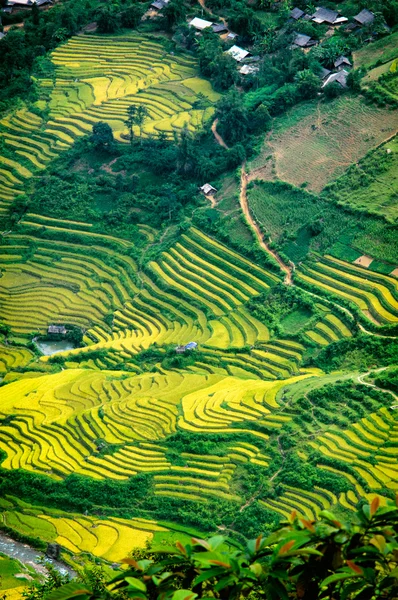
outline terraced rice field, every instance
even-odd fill
[[[157,136],[161,133],[171,138],[185,127],[192,131],[200,129],[213,113],[213,105],[219,96],[212,88],[209,82],[197,76],[198,69],[194,59],[187,55],[168,53],[161,42],[148,37],[132,34],[120,36],[76,36],[55,50],[52,55],[52,61],[56,68],[55,79],[38,79],[37,84],[50,98],[48,103],[49,117],[45,119],[23,108],[11,113],[0,121],[0,135],[6,146],[7,154],[0,157],[0,215],[6,213],[11,202],[22,193],[27,182],[37,170],[43,169],[64,150],[70,147],[78,137],[91,133],[93,125],[99,121],[106,121],[112,127],[116,139],[125,143],[128,139],[126,125],[127,109],[132,103],[144,105],[148,112],[148,117],[140,130],[135,127],[134,135]]]
[[[319,437],[316,442],[309,442],[315,448],[324,456],[328,458],[332,457],[348,465],[349,469],[345,471],[339,471],[356,490],[340,494],[339,503],[346,508],[351,508],[357,504],[361,498],[366,497],[370,499],[384,487],[394,491],[398,490],[398,471],[396,461],[396,457],[398,437],[398,423],[395,412],[384,408],[355,423],[350,429],[343,431],[332,430]],[[331,470],[329,466],[324,466],[321,461],[319,467]]]
[[[185,431],[235,433],[234,425],[252,421],[277,429],[290,418],[278,414],[277,392],[282,386],[312,375],[307,373],[283,382],[269,382],[211,375],[170,372],[164,375],[147,373],[143,375],[126,377],[125,373],[69,369],[59,373],[34,379],[24,379],[8,385],[3,391],[0,416],[15,415],[0,429],[0,448],[8,454],[2,466],[7,469],[23,468],[32,471],[46,473],[56,478],[76,473],[98,479],[109,478],[122,481],[138,473],[154,473],[154,495],[189,497],[205,502],[213,497],[235,500],[240,499],[229,490],[229,482],[237,465],[248,462],[266,467],[269,458],[257,445],[269,438],[263,433],[254,431],[251,444],[231,442],[225,457],[182,454],[186,465],[182,467],[175,466],[167,459],[167,449],[161,445],[162,440],[180,429]],[[112,454],[100,455],[98,451],[98,439],[107,444],[118,444],[118,450]],[[241,432],[250,431],[242,426]]]
[[[297,281],[314,286],[323,291],[350,302],[358,308],[366,317],[379,324],[390,324],[398,322],[398,283],[395,278],[368,271],[364,269],[330,256],[325,256],[307,266],[303,265],[297,272]]]
[[[38,536],[46,542],[56,542],[76,556],[82,553],[86,553],[110,562],[119,562],[129,554],[133,548],[144,548],[156,532],[166,532],[167,529],[159,525],[154,521],[139,519],[130,520],[115,518],[102,519],[75,514],[49,510],[18,503],[16,498],[9,497],[5,502],[8,509],[3,511],[0,517],[0,522],[18,532],[25,535]]]

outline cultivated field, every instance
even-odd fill
[[[99,121],[106,121],[112,128],[118,141],[128,141],[128,131],[124,122],[127,117],[127,107],[133,103],[144,105],[149,115],[140,131],[135,127],[134,134],[143,136],[164,134],[169,138],[186,126],[191,131],[201,128],[204,122],[210,118],[214,110],[213,103],[220,97],[212,88],[209,82],[197,76],[198,69],[193,57],[168,53],[160,41],[132,34],[121,36],[76,36],[53,52],[52,61],[56,68],[54,79],[38,79],[37,84],[41,92],[40,106],[45,105],[48,109],[48,116],[40,116],[22,108],[0,120],[0,135],[4,139],[6,151],[0,158],[0,216],[6,212],[11,201],[23,192],[26,183],[36,171],[44,169],[49,162],[74,143],[80,136],[91,133],[93,125]]]
[[[250,166],[252,171],[259,169],[267,162],[268,157],[272,155],[276,177],[298,186],[305,183],[311,191],[319,192],[330,181],[340,175],[354,162],[361,158],[370,149],[397,132],[397,121],[395,113],[389,110],[365,104],[360,98],[346,96],[329,102],[316,102],[295,107],[282,117],[275,119],[273,130],[265,142],[261,153]]]

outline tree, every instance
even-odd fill
[[[219,128],[225,141],[233,144],[244,139],[247,134],[249,118],[248,117],[248,112],[243,103],[243,95],[234,89],[226,95],[222,97],[217,106],[216,117],[219,121]]]
[[[107,123],[103,122],[98,122],[92,128],[92,132],[91,140],[95,148],[97,149],[109,151],[113,150],[114,144],[114,138],[113,133],[111,127]]]
[[[133,143],[134,135],[133,127],[136,126],[141,127],[146,119],[149,115],[148,109],[144,105],[140,104],[131,104],[127,109],[127,118],[124,122],[129,129],[130,135],[130,142]]]
[[[377,495],[370,504],[364,503],[350,520],[342,520],[328,510],[321,511],[317,521],[297,516],[295,510],[277,530],[265,537],[261,534],[255,539],[248,541],[245,546],[230,543],[224,536],[217,535],[207,540],[194,538],[188,543],[177,542],[176,547],[158,552],[137,550],[132,558],[124,559],[129,568],[119,573],[106,587],[103,581],[96,585],[90,584],[87,576],[54,590],[47,596],[47,600],[76,600],[130,598],[137,600],[193,600],[212,597],[217,600],[242,600],[247,597],[269,600],[360,600],[391,600],[398,597],[398,498],[394,501],[386,499],[383,507]],[[98,578],[93,576],[94,584]]]
[[[297,90],[299,94],[302,99],[307,99],[314,98],[320,90],[320,79],[313,73],[309,69],[305,69],[297,73],[295,79],[297,86]]]
[[[133,29],[138,26],[145,11],[145,8],[143,4],[134,4],[125,9],[121,14],[121,20],[122,26]]]
[[[337,97],[342,94],[344,90],[340,84],[336,82],[333,82],[329,84],[323,89],[324,94],[327,98],[332,99]]]
[[[181,0],[171,0],[165,7],[163,10],[163,14],[166,20],[167,26],[170,31],[171,29],[186,18],[187,10],[184,4]]]
[[[117,10],[113,5],[107,5],[100,8],[97,13],[97,28],[100,33],[113,33],[118,30],[120,22],[120,17]]]
[[[237,81],[238,75],[236,66],[236,62],[230,54],[222,53],[211,63],[210,67],[212,71],[212,78],[214,86],[217,90],[225,90],[229,88]]]

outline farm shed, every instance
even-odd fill
[[[374,20],[375,19],[375,15],[370,11],[364,8],[361,12],[354,17],[354,20],[361,25],[367,25],[371,24]]]
[[[340,56],[334,63],[335,68],[339,69],[340,70],[346,67],[350,67],[353,65],[352,64],[348,58],[344,56]]]
[[[212,186],[208,183],[207,183],[200,187],[200,190],[206,195],[214,195],[217,191],[217,189]]]
[[[48,333],[50,334],[54,334],[65,335],[67,332],[65,326],[57,325],[50,325],[48,328]]]
[[[236,39],[238,36],[239,35],[233,32],[229,32],[226,39],[231,40]]]
[[[319,24],[326,23],[330,25],[333,25],[338,17],[338,12],[322,7],[318,7],[315,12],[312,16],[312,21]]]
[[[292,9],[290,13],[290,17],[295,20],[297,20],[303,17],[305,13],[300,9],[296,7]]]
[[[196,17],[189,22],[189,26],[193,27],[199,31],[201,31],[206,28],[212,26],[212,22]]]
[[[250,54],[249,51],[243,49],[235,45],[228,50],[226,51],[238,62],[240,62]]]
[[[349,73],[345,70],[344,69],[336,73],[331,74],[325,81],[321,88],[323,88],[330,84],[331,83],[335,82],[341,85],[341,87],[346,88],[347,86],[347,77]]]

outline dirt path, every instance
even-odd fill
[[[241,169],[240,205],[243,212],[249,225],[255,234],[261,247],[270,255],[274,258],[279,265],[281,269],[285,274],[285,278],[284,280],[287,285],[292,285],[292,269],[284,263],[276,251],[272,250],[266,242],[265,243],[264,237],[258,225],[251,216],[247,199],[247,189],[248,177],[245,168],[245,163],[243,163]]]
[[[389,367],[384,367],[374,370],[358,375],[357,380],[360,384],[373,388],[388,394],[392,395],[395,400],[398,401],[398,396],[391,390],[385,389],[375,385],[375,384],[364,381],[364,378],[370,375],[371,372],[376,373],[382,372],[383,371],[387,369]]]
[[[216,202],[214,197],[210,195],[205,195],[206,199],[210,202],[211,206],[211,208],[215,208],[216,206]]]
[[[221,136],[217,131],[217,129],[218,119],[215,119],[212,124],[211,129],[216,140],[219,145],[226,149],[228,149],[228,147]]]

